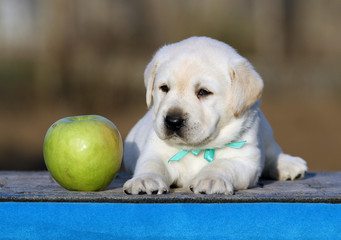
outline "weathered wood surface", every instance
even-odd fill
[[[131,176],[121,172],[112,183],[105,191],[95,192],[79,192],[66,190],[58,185],[52,178],[48,172],[24,172],[0,171],[0,202],[104,202],[127,203],[244,203],[267,202],[293,202],[316,203],[341,203],[341,172],[311,172],[306,174],[305,178],[300,180],[283,182],[267,180],[261,180],[257,187],[250,189],[236,192],[235,195],[228,196],[222,195],[196,195],[186,189],[176,188],[171,189],[171,193],[162,195],[140,195],[134,196],[124,194],[122,190],[123,183]]]

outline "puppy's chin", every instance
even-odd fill
[[[210,140],[210,137],[202,138],[203,136],[198,137],[184,134],[183,132],[174,132],[170,133],[170,132],[166,130],[161,133],[157,132],[156,132],[159,138],[164,141],[170,144],[171,145],[176,145],[181,147],[185,149],[194,149],[202,146],[207,144]]]
[[[169,142],[175,144],[184,145],[182,144],[187,144],[186,138],[184,136],[181,132],[169,132],[168,130],[167,130],[160,131],[156,131],[156,133],[161,140]]]

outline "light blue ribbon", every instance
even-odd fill
[[[189,153],[191,153],[196,156],[204,150],[181,150],[178,152],[172,157],[168,160],[168,162],[173,161],[179,161]],[[214,158],[215,153],[215,149],[206,149],[204,155],[204,159],[208,161],[208,162],[212,162]],[[246,142],[247,141],[242,141],[240,142],[235,142],[229,143],[224,146],[226,146],[237,149],[241,148]]]

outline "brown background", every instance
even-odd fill
[[[340,152],[341,134],[341,111],[340,107],[341,73],[340,65],[341,55],[341,1],[299,0],[249,1],[191,0],[187,1],[173,0],[160,1],[156,0],[138,1],[110,0],[94,1],[90,0],[74,1],[62,0],[56,1],[34,0],[0,0],[0,170],[34,170],[45,169],[42,154],[42,145],[45,132],[52,123],[66,116],[84,114],[100,114],[112,120],[118,127],[123,137],[146,110],[144,96],[143,71],[155,51],[164,44],[175,42],[194,35],[206,35],[228,43],[249,59],[263,78],[265,85],[262,108],[274,130],[276,138],[286,152],[303,157],[307,160],[310,170],[341,170]]]

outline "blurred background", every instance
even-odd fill
[[[252,63],[265,82],[262,109],[273,127],[276,139],[287,153],[303,157],[308,163],[310,170],[341,170],[340,148],[341,138],[341,0],[275,0],[271,1],[229,0],[143,0],[71,0],[48,1],[44,0],[0,0],[0,170],[45,170],[42,153],[43,138],[49,126],[58,119],[68,116],[83,114],[97,114],[105,116],[115,123],[124,139],[132,125],[146,112],[143,70],[157,49],[165,44],[175,42],[194,35],[204,35],[229,43]]]

